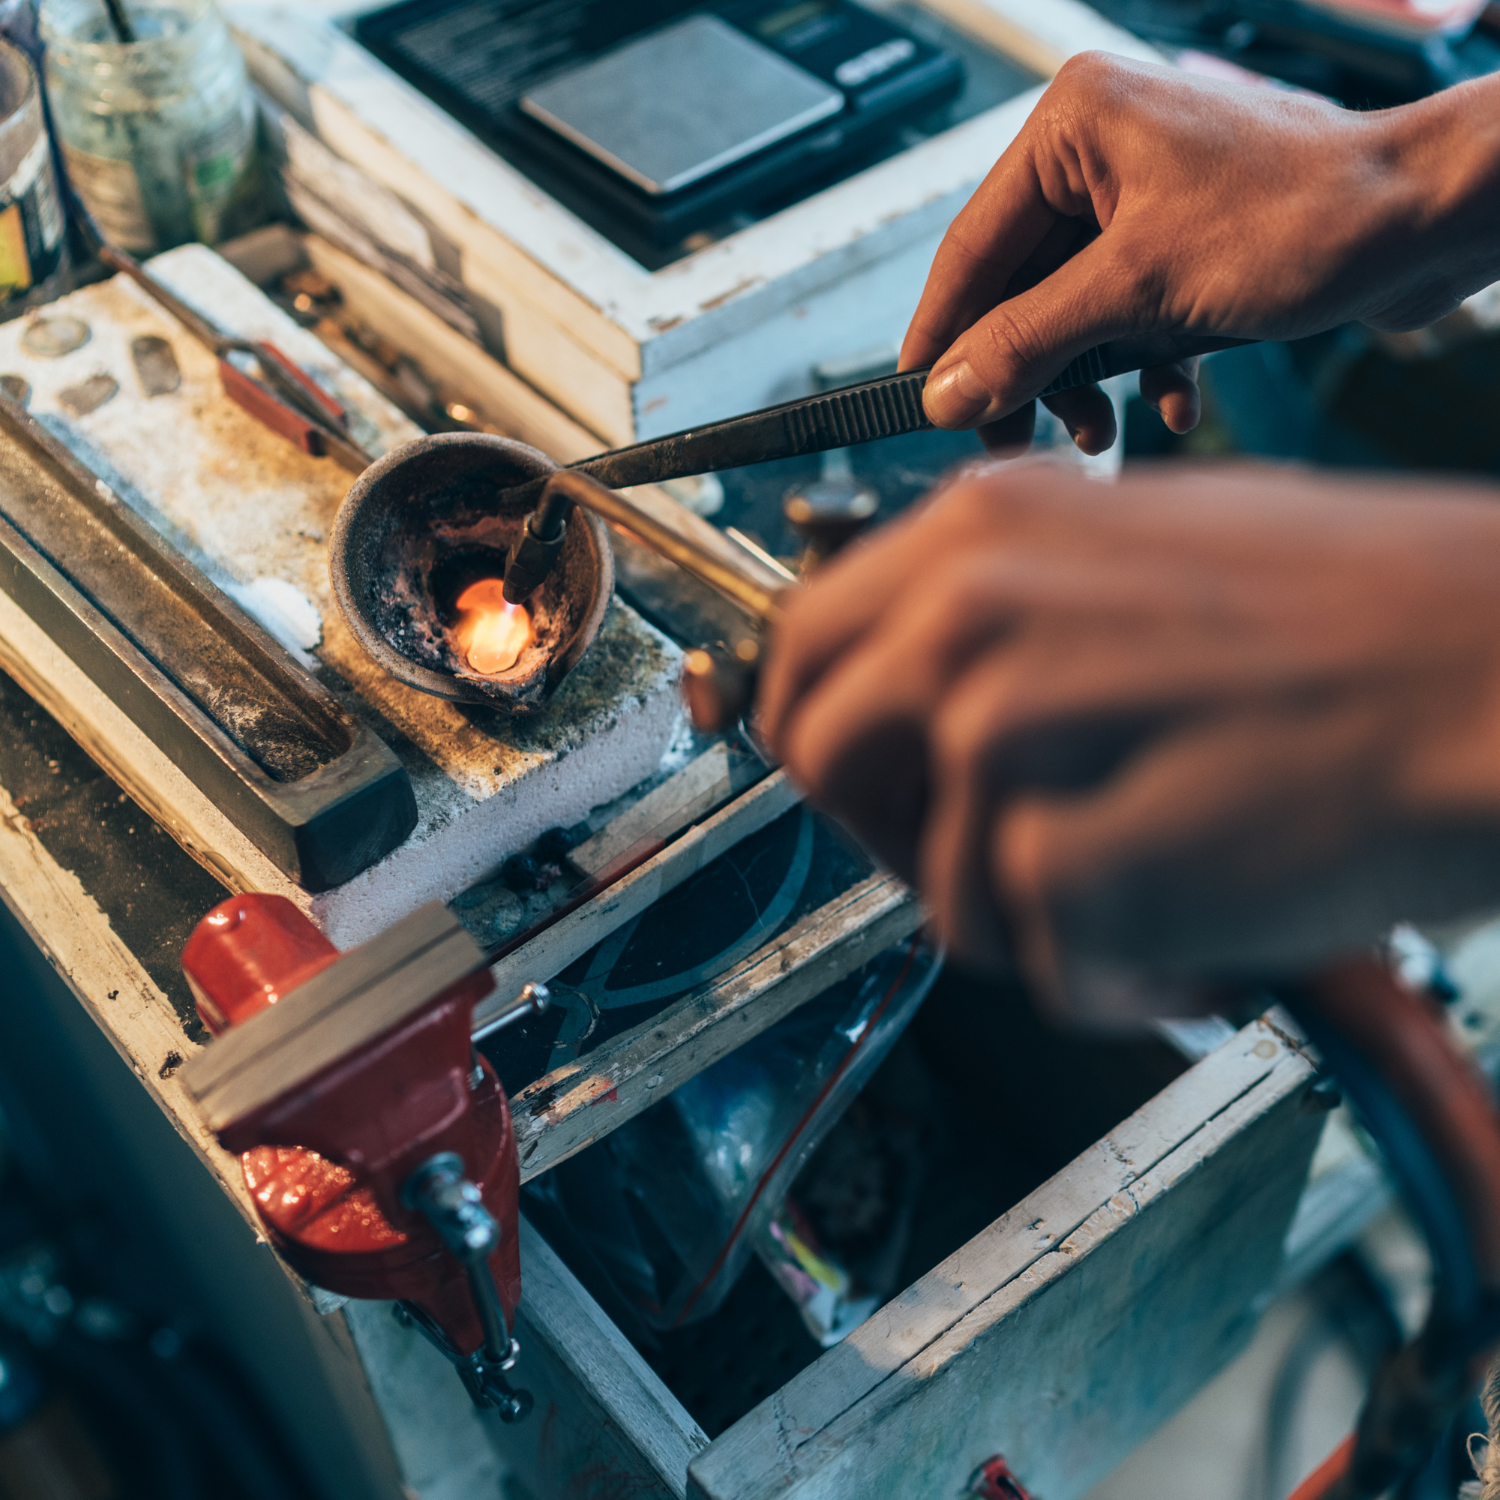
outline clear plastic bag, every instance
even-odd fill
[[[919,935],[876,958],[682,1086],[668,1098],[528,1188],[528,1196],[554,1231],[561,1228],[583,1266],[574,1268],[597,1288],[603,1280],[607,1302],[626,1306],[647,1328],[665,1330],[708,1317],[718,1308],[772,1223],[793,1180],[900,1036],[936,979],[942,955]]]

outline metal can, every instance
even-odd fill
[[[65,224],[43,113],[40,87],[35,70],[26,55],[8,42],[0,41],[0,303],[36,294],[65,268]]]

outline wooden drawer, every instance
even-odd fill
[[[1325,1115],[1307,1093],[1315,1069],[1292,1030],[1273,1013],[1241,1031],[1165,1088],[712,1441],[533,1227],[523,1226],[524,1298],[520,1322],[524,1381],[538,1399],[532,1418],[515,1428],[479,1422],[502,1461],[537,1497],[694,1496],[703,1500],[964,1494],[976,1468],[998,1452],[1033,1493],[1055,1500],[1079,1497],[1232,1357],[1246,1341],[1281,1264],[1284,1240]],[[355,1304],[346,1311],[366,1369],[407,1369],[420,1354],[379,1306]],[[400,1451],[403,1401],[385,1409]],[[416,1430],[406,1436],[414,1451],[425,1445]],[[1006,1087],[1000,1058],[994,1086]]]

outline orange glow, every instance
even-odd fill
[[[534,639],[532,620],[525,606],[508,603],[503,596],[503,581],[498,578],[478,580],[465,589],[455,603],[460,616],[455,631],[456,642],[471,669],[487,676],[510,670]]]

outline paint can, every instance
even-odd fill
[[[55,173],[37,73],[27,55],[8,42],[0,41],[0,303],[49,300],[55,293],[67,260],[65,219]]]

